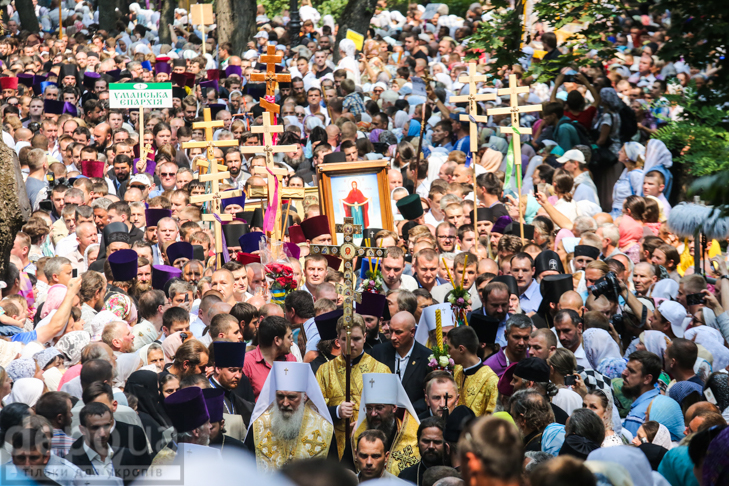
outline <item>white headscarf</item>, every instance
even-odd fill
[[[353,40],[344,38],[340,41],[339,45],[339,49],[344,52],[345,56],[354,58],[356,50],[356,47]]]
[[[13,403],[24,403],[30,407],[34,406],[43,393],[44,386],[44,382],[36,378],[22,378],[14,382],[13,387],[11,392],[5,400],[6,405],[9,405]]]
[[[597,369],[601,361],[606,358],[621,358],[620,348],[607,331],[597,328],[590,328],[583,333],[583,345],[587,359],[593,369]]]

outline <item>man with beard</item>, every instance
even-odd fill
[[[133,288],[132,294],[138,298],[140,298],[144,293],[152,288],[151,283],[151,264],[148,258],[140,256],[137,261],[137,276]]]
[[[366,328],[366,337],[364,345],[364,350],[369,352],[377,345],[388,341],[380,331],[380,321],[387,303],[386,296],[369,292],[363,292],[361,302],[356,303],[356,310],[363,318]]]
[[[629,355],[626,367],[622,374],[623,384],[621,390],[626,398],[634,400],[627,416],[623,422],[623,427],[635,435],[645,420],[648,408],[653,400],[660,392],[654,387],[662,370],[661,359],[656,355],[648,351],[636,351]]]
[[[120,197],[124,197],[124,191],[120,191],[121,185],[129,180],[131,170],[132,160],[128,155],[120,154],[114,158],[112,171],[110,171],[110,178],[114,184],[116,190]]]
[[[284,140],[279,143],[285,143],[296,146],[298,149],[294,152],[284,153],[283,162],[291,167],[295,172],[306,160],[300,138],[291,132],[287,132],[289,137],[284,136]]]
[[[224,161],[230,173],[230,179],[231,183],[241,189],[244,187],[246,181],[251,175],[242,170],[243,157],[238,149],[234,149],[227,152],[224,157]]]
[[[107,123],[103,122],[97,125],[93,128],[93,132],[94,142],[97,149],[100,153],[103,153],[111,142],[112,131],[110,126]]]
[[[319,315],[315,319],[319,332],[320,338],[326,341],[332,338],[338,339],[340,348],[344,351],[334,359],[321,365],[317,371],[316,377],[325,399],[331,416],[336,420],[335,431],[337,442],[337,452],[340,460],[350,460],[350,455],[345,456],[345,449],[350,447],[345,436],[345,422],[358,420],[360,408],[360,391],[365,386],[364,373],[371,372],[384,374],[389,372],[389,368],[364,352],[364,336],[366,332],[365,322],[360,314],[353,314],[350,337],[351,369],[351,393],[349,402],[345,401],[344,385],[341,379],[345,372],[346,362],[344,354],[346,345],[346,330],[343,317],[343,310],[339,309]],[[324,328],[332,321],[336,322],[335,336],[331,336]]]
[[[197,285],[198,281],[201,279],[205,269],[199,260],[191,260],[187,262],[183,268],[183,272],[182,276],[184,280],[190,283]]]
[[[260,471],[275,471],[291,461],[302,459],[323,459],[327,457],[333,433],[332,420],[319,387],[309,365],[305,363],[289,362],[274,362],[272,369],[261,392],[246,440],[247,447],[255,453],[257,465]]]
[[[254,403],[241,397],[241,393],[236,393],[236,389],[241,388],[242,393],[246,388],[250,397],[254,396],[250,384],[242,372],[246,348],[245,343],[218,341],[213,343],[213,350],[214,368],[213,375],[209,378],[210,386],[224,390],[224,413],[229,421],[234,420],[236,415],[241,417],[243,422],[243,428],[247,428],[250,423],[251,414],[254,407]]]
[[[231,309],[230,314],[232,315],[238,320],[243,339],[246,344],[251,344],[256,337],[257,331],[257,326],[260,314],[257,308],[251,304],[246,302],[242,302],[237,304]]]
[[[208,447],[210,442],[212,428],[202,389],[195,386],[181,389],[167,397],[164,401],[164,407],[174,428],[174,443],[163,448],[154,458],[152,465],[180,465],[189,458],[201,459],[220,459],[220,452]],[[176,446],[176,451],[171,447]]]
[[[298,105],[304,107],[308,105],[304,88],[304,83],[301,77],[296,77],[292,79],[292,94],[295,98]]]
[[[437,417],[429,417],[422,421],[419,426],[417,432],[418,447],[421,459],[417,464],[406,468],[401,471],[398,478],[417,484],[422,484],[425,471],[429,468],[435,466],[446,466],[446,459],[450,454],[448,445],[444,439],[444,432],[445,426],[443,420]]]
[[[416,413],[397,375],[380,373],[367,373],[362,376],[364,386],[362,390],[362,399],[353,437],[357,437],[366,430],[373,429],[382,431],[386,437],[385,449],[390,453],[387,463],[387,471],[394,475],[399,475],[402,470],[417,464],[420,460],[420,455],[417,447],[417,435],[419,423]],[[396,415],[398,407],[405,408],[403,419],[399,419]]]

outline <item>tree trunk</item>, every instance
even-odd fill
[[[256,0],[231,0],[236,21],[234,30],[230,41],[233,46],[233,51],[238,55],[242,56],[247,49],[247,43],[251,41],[256,33],[256,25],[255,20],[256,16],[257,4]]]
[[[338,30],[335,46],[338,46],[340,41],[346,37],[347,30],[350,29],[364,36],[365,36],[370,25],[371,20],[375,12],[376,0],[350,0],[337,20]],[[334,50],[334,61],[336,64],[339,60],[339,52],[336,47]]]
[[[16,7],[21,25],[21,29],[36,33],[40,32],[39,22],[35,13],[35,9],[32,0],[16,0]]]
[[[231,42],[235,34],[235,30],[236,26],[234,22],[234,0],[216,0],[215,4],[217,28],[218,37],[217,38],[218,46],[224,42]],[[234,49],[236,55],[241,54]],[[241,21],[245,24],[245,19]]]
[[[98,4],[99,12],[99,23],[100,29],[110,32],[116,29],[116,9],[118,5],[118,0],[99,0]]]
[[[30,216],[31,209],[20,169],[20,165],[15,151],[11,149],[0,139],[0,280],[6,281],[6,274],[11,250],[14,244],[15,236]],[[8,286],[12,286],[13,282],[8,282]],[[32,2],[27,1],[32,7]]]
[[[168,25],[174,24],[174,14],[175,4],[170,0],[163,0],[162,3],[161,17],[159,23],[159,39],[161,44],[171,44],[171,34]]]

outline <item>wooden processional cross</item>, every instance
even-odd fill
[[[384,256],[384,248],[359,247],[353,243],[354,234],[362,234],[362,225],[354,225],[354,218],[344,218],[344,224],[335,224],[335,232],[344,234],[344,241],[341,246],[325,245],[310,245],[310,254],[332,255],[342,259],[344,263],[344,287],[343,318],[346,331],[345,361],[346,365],[345,401],[350,401],[351,361],[351,330],[353,321],[356,280],[353,261],[356,257],[366,257],[370,258]],[[345,422],[345,438],[350,436],[349,421]]]
[[[207,161],[210,173],[198,176],[201,182],[211,182],[211,187],[208,193],[190,197],[190,203],[210,202],[210,212],[202,215],[202,220],[212,222],[214,227],[216,256],[216,268],[220,268],[223,250],[222,243],[222,221],[232,221],[233,215],[221,213],[221,200],[242,195],[240,190],[220,191],[220,182],[225,179],[230,178],[230,171],[219,172],[219,167],[214,156],[214,147],[236,147],[240,144],[238,140],[213,140],[213,128],[222,128],[224,124],[223,120],[212,121],[210,108],[204,109],[204,122],[193,122],[193,129],[204,129],[205,141],[199,142],[184,142],[182,148],[207,148]]]
[[[266,82],[266,96],[275,96],[276,85],[280,82],[291,82],[291,75],[288,73],[276,73],[275,66],[283,60],[283,55],[276,55],[276,50],[274,45],[267,45],[267,54],[260,56],[260,62],[266,64],[267,68],[265,73],[255,73],[251,74],[251,81]],[[261,97],[260,104],[266,111],[271,112],[280,113],[280,106]]]
[[[531,128],[520,126],[520,114],[525,113],[542,111],[542,104],[537,105],[519,106],[518,99],[518,95],[529,93],[529,87],[525,86],[519,87],[517,77],[512,73],[509,78],[509,88],[498,89],[498,96],[509,95],[509,107],[488,109],[488,115],[496,115],[511,114],[511,125],[506,127],[500,127],[500,133],[512,135],[512,144],[513,148],[514,164],[516,168],[516,175],[518,194],[519,216],[520,231],[522,240],[524,239],[523,218],[522,212],[521,191],[522,182],[521,177],[521,140],[520,136],[524,134],[532,134]]]
[[[459,79],[459,82],[469,85],[469,95],[453,96],[449,99],[455,103],[464,102],[468,102],[467,114],[460,114],[460,121],[470,122],[470,129],[469,134],[470,142],[471,162],[473,166],[473,175],[474,189],[476,185],[476,172],[478,145],[478,122],[488,123],[488,117],[484,115],[478,115],[478,101],[492,101],[496,100],[496,93],[491,93],[477,94],[478,89],[477,87],[478,83],[487,82],[487,76],[477,74],[477,65],[474,61],[469,64],[468,74],[462,74]],[[477,196],[474,199],[474,218],[473,222],[475,237],[475,248],[478,252],[478,246],[479,234],[477,225],[478,201]]]
[[[284,132],[283,126],[272,124],[272,112],[264,112],[263,117],[263,126],[255,126],[251,128],[251,132],[262,134],[264,142],[262,146],[241,146],[240,151],[245,154],[252,154],[264,152],[266,160],[266,167],[253,167],[253,173],[267,177],[267,187],[263,193],[249,191],[248,197],[263,196],[267,198],[269,206],[276,208],[276,215],[274,223],[274,229],[271,236],[275,241],[281,241],[283,231],[281,223],[281,202],[282,198],[303,200],[305,196],[305,190],[301,188],[284,188],[281,179],[288,174],[288,170],[275,167],[273,153],[289,153],[298,150],[297,145],[273,145],[273,134]],[[278,185],[278,195],[276,192]]]

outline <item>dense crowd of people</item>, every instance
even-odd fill
[[[682,112],[663,95],[690,85],[711,88],[713,71],[659,58],[670,16],[629,9],[615,17],[615,59],[574,70],[565,68],[549,83],[532,83],[529,65],[560,60],[562,34],[537,23],[518,64],[496,71],[489,52],[478,58],[479,95],[508,87],[510,77],[529,89],[518,104],[542,104],[541,111],[522,114],[519,123],[532,131],[515,141],[499,129],[511,125],[511,115],[487,115],[491,108],[509,106],[509,96],[478,103],[478,119],[453,97],[468,95],[468,37],[494,12],[475,2],[463,17],[451,14],[448,5],[410,5],[404,14],[380,2],[361,46],[348,38],[335,42],[338,25],[303,0],[301,36],[291,42],[288,12],[270,18],[259,4],[256,35],[243,53],[217,38],[216,25],[191,29],[186,9],[176,8],[171,45],[159,42],[159,11],[133,3],[115,31],[99,30],[99,11],[85,1],[61,2],[64,35],[59,35],[59,2],[34,2],[40,29],[22,24],[11,3],[0,42],[2,141],[17,155],[18,197],[33,208],[9,252],[0,305],[0,436],[3,477],[46,485],[129,484],[141,478],[190,484],[239,476],[269,484],[350,485],[366,481],[434,486],[527,485],[728,485],[729,410],[729,273],[720,240],[701,242],[679,237],[667,221],[676,197],[672,152],[652,134]],[[312,247],[340,243],[323,200],[283,200],[283,226],[270,231],[268,201],[246,196],[255,188],[273,187],[254,167],[268,167],[259,128],[274,104],[280,109],[270,120],[284,128],[274,143],[295,149],[273,155],[284,188],[318,188],[324,164],[385,160],[393,227],[374,228],[363,191],[342,202],[365,227],[355,232],[354,244],[381,247],[382,259],[353,261],[357,298],[349,318],[343,260]],[[172,107],[144,111],[109,108],[111,84],[171,82]],[[241,190],[241,196],[222,198],[221,209],[232,221],[208,222],[211,205],[192,198],[212,192],[203,177],[212,162],[229,171],[220,191]],[[185,142],[205,140],[205,131],[197,126],[207,108],[220,124],[213,139],[239,143],[213,150],[214,162],[203,148],[186,148]],[[274,45],[277,73],[291,75],[266,102],[266,53]],[[513,163],[513,143],[521,144],[522,182]],[[215,241],[215,224],[222,224],[222,241]]]

